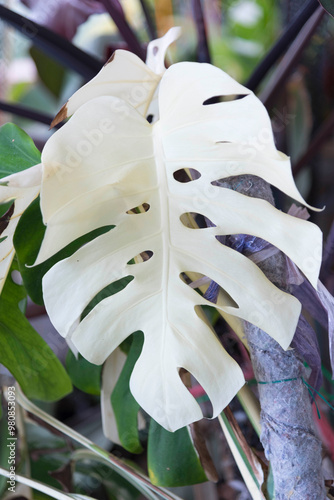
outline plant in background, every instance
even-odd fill
[[[205,391],[220,422],[253,498],[273,498],[265,478],[269,471],[248,446],[228,409],[221,413],[245,383],[241,369],[221,345],[210,323],[211,307],[215,307],[250,350],[262,403],[262,441],[273,468],[277,499],[308,494],[315,499],[324,496],[320,441],[315,437],[303,358],[316,373],[318,366],[317,345],[301,313],[301,303],[288,292],[308,278],[312,294],[331,319],[333,299],[318,281],[322,252],[321,231],[298,210],[289,215],[275,208],[269,184],[308,207],[294,184],[289,158],[277,151],[268,114],[256,95],[214,66],[192,62],[175,63],[165,71],[165,51],[180,33],[175,27],[163,37],[148,44],[146,65],[134,54],[118,49],[98,74],[71,97],[51,123],[57,127],[63,119],[70,118],[46,143],[41,158],[28,137],[13,125],[5,125],[1,130],[3,176],[0,193],[2,206],[2,293],[1,362],[11,371],[28,397],[43,400],[55,400],[71,391],[70,380],[47,344],[43,342],[21,313],[27,292],[36,303],[45,303],[51,321],[70,346],[67,367],[73,382],[90,394],[99,394],[100,375],[102,379],[101,400],[104,434],[132,453],[142,453],[141,426],[148,432],[147,451],[149,479],[30,403],[18,388],[17,404],[90,450],[68,448],[53,473],[66,491],[87,492],[74,485],[74,474],[82,474],[86,460],[104,462],[107,472],[99,465],[98,481],[113,495],[119,488],[119,479],[111,467],[148,498],[177,498],[174,494],[152,485],[175,486],[216,479],[216,473],[196,423],[204,415],[194,396],[198,382]],[[38,483],[28,475],[17,475],[18,480],[56,498],[72,498],[54,489],[56,484]],[[32,444],[32,425],[19,428],[21,438]],[[121,498],[134,498],[138,494],[128,488]],[[303,430],[304,439],[294,433],[294,427]],[[23,286],[16,281],[18,268],[23,279]],[[103,4],[115,14],[112,1]],[[288,349],[294,337],[295,352]],[[304,461],[305,449],[312,450]]]

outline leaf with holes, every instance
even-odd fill
[[[91,362],[101,365],[120,343],[137,329],[144,332],[143,349],[131,375],[130,388],[138,403],[162,426],[173,431],[203,417],[200,407],[180,379],[179,371],[181,367],[191,372],[206,391],[212,403],[215,418],[245,382],[241,370],[223,348],[202,314],[200,306],[213,304],[188,286],[187,273],[203,275],[218,283],[221,289],[216,307],[228,318],[236,317],[252,322],[272,336],[286,349],[291,342],[301,309],[297,299],[277,289],[251,261],[236,251],[221,244],[216,236],[244,233],[263,238],[286,253],[315,286],[319,272],[321,249],[321,232],[315,225],[280,212],[264,200],[249,197],[217,185],[217,179],[246,174],[258,175],[299,202],[304,203],[293,181],[289,159],[275,149],[268,113],[254,94],[214,66],[197,63],[178,63],[170,67],[162,77],[159,93],[159,121],[151,124],[127,102],[111,95],[90,98],[76,110],[69,122],[49,139],[42,155],[44,170],[41,197],[41,208],[47,228],[36,264],[40,263],[78,237],[104,225],[116,225],[113,229],[85,245],[71,256],[52,267],[43,279],[44,300],[52,322],[63,337],[69,338],[83,356]],[[102,300],[82,319],[83,310],[102,289],[127,277],[129,282],[119,292]],[[213,222],[215,226],[199,229],[190,227],[184,220],[187,213],[199,213]],[[89,139],[89,132],[97,129],[103,119],[118,125],[101,135],[97,145]],[[192,182],[179,182],[178,170],[197,173]],[[69,165],[69,157],[76,158],[75,164]]]
[[[179,27],[172,27],[164,36],[149,43],[147,49],[146,65],[137,55],[125,50],[116,50],[100,72],[94,78],[75,93],[61,109],[50,126],[54,126],[77,111],[79,107],[89,100],[101,96],[109,95],[119,97],[132,106],[142,115],[153,121],[157,119],[158,111],[157,101],[158,97],[158,87],[162,75],[165,71],[164,59],[168,48],[180,35],[181,31]],[[91,129],[85,134],[90,141],[97,141],[101,134],[116,126],[110,120],[110,116],[100,120],[98,129]],[[125,108],[120,104],[119,112],[124,112]]]

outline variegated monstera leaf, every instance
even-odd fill
[[[43,173],[41,205],[47,229],[36,263],[40,263],[76,238],[102,226],[116,226],[82,247],[70,257],[56,264],[44,277],[43,290],[46,307],[53,323],[61,335],[68,338],[84,357],[96,364],[102,364],[124,339],[137,330],[144,331],[144,345],[131,377],[130,388],[138,403],[157,421],[168,430],[175,430],[203,417],[200,407],[180,379],[179,370],[184,368],[194,375],[211,399],[214,417],[226,406],[245,381],[241,370],[223,348],[201,313],[201,305],[213,305],[185,283],[184,276],[193,273],[204,275],[218,283],[222,289],[217,305],[227,319],[235,317],[250,321],[268,333],[286,350],[294,334],[301,307],[295,298],[277,289],[251,261],[241,254],[221,244],[215,236],[243,233],[254,235],[270,242],[291,258],[313,284],[317,282],[320,260],[313,252],[315,247],[321,248],[321,232],[315,225],[282,213],[265,201],[214,185],[217,179],[244,174],[258,175],[299,202],[304,203],[293,181],[289,159],[275,149],[268,113],[254,95],[222,71],[208,64],[184,62],[173,65],[163,75],[159,89],[159,121],[149,124],[142,109],[137,110],[130,101],[99,92],[81,92],[81,106],[72,108],[72,118],[48,140],[42,155]],[[95,296],[108,285],[128,276],[133,278],[121,291],[102,300],[81,320],[83,311]],[[215,227],[194,230],[182,222],[182,214],[197,212],[213,221]],[[179,182],[173,174],[181,169],[193,169],[198,172],[197,179],[187,183]],[[238,99],[210,104],[214,96],[238,96]],[[133,265],[132,259],[143,252],[151,258]],[[144,206],[146,211],[134,214],[132,208]],[[109,66],[110,73],[119,56]]]

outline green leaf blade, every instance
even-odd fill
[[[14,283],[9,272],[0,300],[0,361],[14,376],[28,398],[46,401],[54,401],[60,399],[72,391],[72,384],[64,368],[52,350],[34,329],[19,308],[19,304],[26,296],[23,286]],[[12,270],[17,268],[14,262]]]
[[[153,484],[166,487],[170,487],[183,486],[208,481],[206,476],[194,447],[187,427],[184,427],[174,432],[167,431],[152,419],[150,424],[148,444],[148,466],[149,476]]]
[[[85,393],[98,396],[100,394],[101,376],[102,366],[95,365],[87,361],[79,354],[77,360],[71,350],[69,350],[66,359],[66,365],[67,371],[72,381],[73,385]]]
[[[134,398],[130,390],[129,386],[131,374],[135,364],[142,350],[144,340],[142,332],[136,332],[133,336],[132,342],[127,359],[111,396],[111,402],[115,415],[120,442],[125,449],[132,453],[141,453],[143,448],[140,442],[138,431],[138,414],[140,407]]]
[[[15,125],[11,123],[7,123],[0,128],[0,178],[25,170],[40,163],[41,159],[40,153],[29,136],[25,132]]]

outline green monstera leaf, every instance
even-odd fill
[[[201,409],[181,380],[179,370],[183,368],[190,372],[205,389],[212,403],[214,418],[225,407],[244,383],[243,372],[223,348],[201,311],[200,305],[213,305],[188,285],[186,275],[194,274],[208,276],[222,288],[216,306],[229,322],[238,317],[257,325],[278,341],[284,349],[288,347],[295,331],[301,308],[297,299],[277,289],[251,261],[236,251],[221,244],[217,236],[242,233],[254,235],[268,241],[289,256],[315,287],[318,278],[321,250],[321,232],[315,225],[283,213],[266,202],[216,185],[216,180],[236,175],[249,174],[261,177],[299,202],[304,203],[294,183],[289,159],[275,149],[268,113],[253,93],[213,66],[199,63],[178,63],[170,67],[162,77],[159,89],[159,120],[151,125],[129,101],[110,95],[87,94],[68,122],[48,140],[42,155],[43,171],[41,206],[46,232],[36,263],[40,264],[75,239],[100,227],[111,225],[115,227],[82,247],[71,256],[52,267],[43,278],[44,301],[51,320],[60,333],[70,341],[88,361],[101,365],[123,340],[138,329],[144,332],[143,347],[130,379],[131,392],[141,407],[167,430],[174,431],[202,418]],[[107,286],[128,276],[127,287],[101,301],[82,319],[83,311],[96,295]],[[184,214],[200,213],[216,225],[203,229],[190,228],[184,221]],[[191,182],[181,182],[175,173],[183,169],[197,171]]]
[[[13,243],[13,237],[20,217],[30,204],[39,194],[42,176],[42,167],[40,163],[40,153],[29,136],[14,124],[9,123],[4,125],[0,129],[0,210],[1,214],[0,225],[0,294],[4,286],[5,281],[13,260],[15,253]]]
[[[71,382],[62,365],[51,349],[30,324],[23,312],[27,298],[26,287],[17,283],[18,263],[14,260],[15,252],[13,238],[21,217],[39,194],[42,176],[42,166],[40,162],[40,153],[29,136],[15,125],[8,123],[0,128],[0,209],[1,213],[0,224],[0,329],[0,361],[14,376],[27,396],[46,401],[54,401],[63,397],[72,390]],[[26,233],[26,246],[31,246],[31,233]]]

